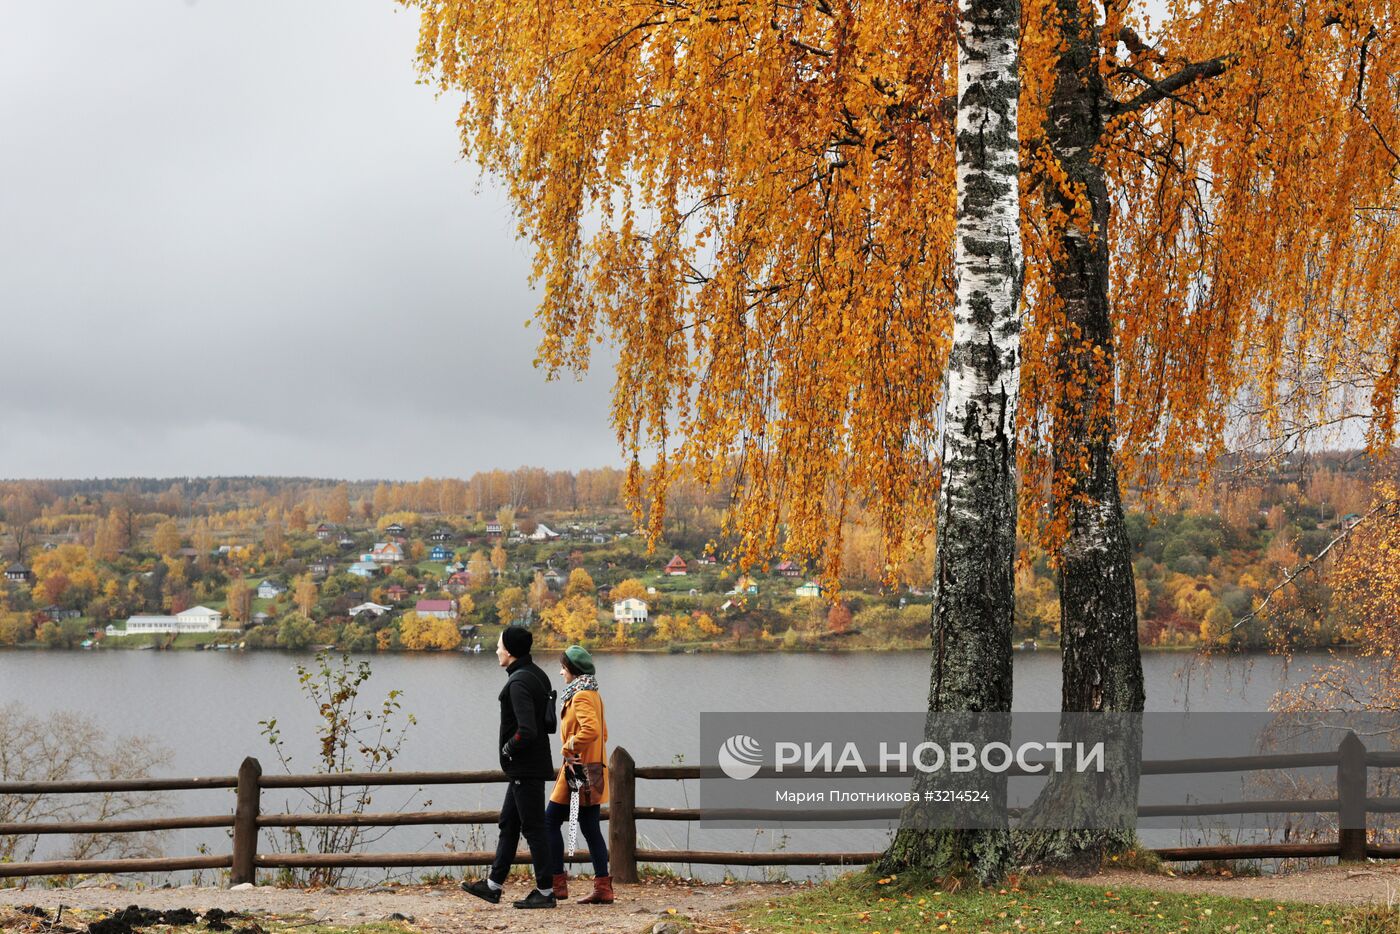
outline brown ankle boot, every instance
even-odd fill
[[[579,900],[579,904],[612,904],[614,900],[614,895],[611,876],[600,876],[595,879],[593,893]]]
[[[562,901],[568,899],[568,878],[567,873],[554,874],[552,880],[553,893],[556,900]]]

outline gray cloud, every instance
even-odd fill
[[[5,325],[0,477],[266,473],[410,478],[529,463],[558,469],[619,461],[606,414],[611,357],[600,357],[590,378],[549,383],[531,366],[537,334],[523,326],[535,304],[528,287],[529,246],[517,241],[505,196],[459,157],[454,104],[414,84],[415,17],[387,0],[70,0],[0,6],[0,317]]]

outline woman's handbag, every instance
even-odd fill
[[[567,787],[571,793],[577,792],[580,806],[586,807],[603,804],[604,764],[595,762],[583,762],[577,755],[565,758],[565,774]]]

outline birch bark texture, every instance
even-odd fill
[[[933,621],[933,665],[929,705],[931,710],[1006,711],[1011,704],[1011,637],[1016,526],[1016,408],[1019,379],[1019,306],[1022,254],[1019,225],[1018,52],[1019,0],[964,0],[960,3],[957,132],[957,237],[955,245],[956,298],[942,446]]]
[[[930,716],[952,711],[1009,712],[1012,698],[1012,636],[1017,494],[1015,434],[1018,390],[1022,253],[1020,230],[1018,126],[1020,0],[963,0],[959,5],[958,97],[956,158],[957,214],[955,253],[956,297],[943,422],[932,628]],[[1006,829],[954,830],[901,828],[880,864],[884,871],[918,870],[938,875],[970,872],[986,883],[1003,876],[1010,863],[1010,838]]]

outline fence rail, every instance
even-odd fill
[[[301,827],[495,824],[496,811],[443,811],[331,814],[262,814],[262,790],[358,786],[488,784],[506,781],[501,771],[354,773],[264,776],[257,759],[245,758],[236,776],[48,782],[0,782],[0,795],[70,794],[234,788],[237,797],[233,814],[104,821],[58,821],[0,824],[0,835],[127,833],[185,829],[232,828],[232,853],[193,857],[54,860],[0,864],[0,877],[228,869],[232,883],[253,882],[258,868],[443,867],[489,865],[495,856],[489,851],[390,853],[258,853],[258,836],[263,828]],[[1368,752],[1359,738],[1350,732],[1334,752],[1143,761],[1143,775],[1220,773],[1336,766],[1336,798],[1139,806],[1142,817],[1195,816],[1258,813],[1337,813],[1340,828],[1335,842],[1156,848],[1153,852],[1168,861],[1262,858],[1336,857],[1350,862],[1370,858],[1400,858],[1400,846],[1367,844],[1367,814],[1400,812],[1400,797],[1367,798],[1368,769],[1400,767],[1400,752]],[[630,754],[619,746],[609,760],[610,798],[600,817],[608,822],[610,861],[616,882],[636,882],[640,863],[679,863],[747,866],[868,864],[880,857],[878,852],[741,852],[649,849],[637,847],[638,820],[670,821],[776,819],[791,822],[833,819],[831,814],[805,814],[756,809],[714,810],[636,806],[636,783],[640,780],[685,780],[722,775],[717,769],[694,766],[636,766]],[[851,821],[899,819],[897,807],[847,810],[841,817]],[[514,861],[528,864],[529,855],[518,853]],[[887,777],[913,776],[914,772],[891,772]],[[574,856],[570,862],[587,862],[587,856]],[[1008,774],[1033,774],[1014,767]],[[758,776],[777,774],[766,768]]]

